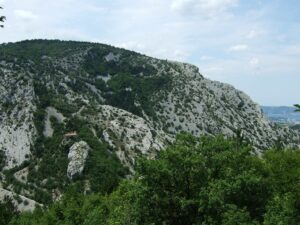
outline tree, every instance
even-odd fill
[[[109,194],[103,194],[83,195],[83,186],[79,183],[69,188],[60,201],[53,204],[46,210],[37,210],[32,213],[27,213],[14,217],[9,225],[98,225],[165,225],[169,224],[176,225],[236,225],[240,224],[247,225],[265,225],[282,224],[296,225],[300,224],[300,152],[296,150],[270,150],[257,156],[249,145],[239,140],[221,137],[206,137],[196,138],[190,135],[182,134],[177,139],[175,143],[159,153],[155,161],[143,158],[137,162],[135,175],[129,180],[123,180],[115,191]],[[0,214],[4,211],[0,207]]]
[[[2,23],[6,20],[6,17],[4,16],[0,16],[0,23]],[[0,25],[0,27],[2,28],[5,26],[1,24]],[[1,7],[0,5],[0,9],[4,9]]]
[[[4,201],[0,202],[0,225],[7,225],[13,216],[15,216],[17,213],[16,207],[15,207],[10,198],[6,197],[5,196]]]
[[[282,195],[278,195],[274,196],[272,200],[268,204],[266,212],[264,216],[264,221],[263,225],[282,224],[296,225],[300,223],[300,214],[299,205],[300,207],[299,195],[292,193],[286,193]]]
[[[174,224],[178,225],[201,224],[209,224],[213,225],[222,224],[232,225],[237,224],[256,224],[262,221],[265,208],[270,197],[269,183],[265,177],[266,172],[263,161],[253,154],[250,147],[236,139],[228,139],[221,137],[214,138],[210,137],[195,138],[190,135],[180,135],[175,143],[164,151],[161,151],[157,159],[153,160],[142,159],[138,161],[134,180],[135,184],[131,183],[131,187],[126,189],[129,191],[122,194],[123,202],[129,201],[132,211],[125,211],[131,220],[140,225],[145,224]],[[124,215],[125,213],[121,213],[124,208],[117,213]],[[114,214],[111,218],[115,218],[119,216]],[[131,196],[129,198],[123,196]]]
[[[300,104],[296,104],[294,105],[296,108],[295,112],[296,110],[296,112],[300,112]]]
[[[6,17],[4,16],[0,16],[0,23],[3,23],[6,19]],[[5,26],[2,24],[0,24],[0,27],[2,28]],[[0,9],[3,9],[1,6]]]

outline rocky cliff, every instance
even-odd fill
[[[219,135],[233,136],[242,132],[243,138],[249,142],[259,151],[263,151],[279,143],[292,147],[299,147],[299,137],[295,131],[275,126],[263,115],[260,106],[255,103],[244,93],[229,85],[204,78],[195,66],[183,63],[160,60],[129,51],[105,45],[81,42],[69,42],[38,40],[0,45],[0,145],[3,175],[2,182],[7,190],[25,193],[27,197],[46,203],[52,199],[56,199],[70,183],[74,175],[84,183],[85,191],[111,187],[102,187],[99,183],[111,176],[120,178],[133,171],[136,158],[142,155],[153,158],[165,146],[173,141],[177,133],[188,132],[194,135]],[[29,169],[25,184],[20,185],[20,181],[15,180],[13,174],[25,168]],[[65,134],[73,132],[71,136]]]

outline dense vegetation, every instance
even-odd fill
[[[120,73],[125,73],[135,75],[141,75],[141,73],[146,76],[153,75],[155,70],[153,66],[146,64],[146,60],[142,58],[136,59],[136,53],[129,51],[120,51],[120,49],[111,47],[107,48],[97,44],[90,49],[85,57],[84,66],[85,70],[91,75],[95,76],[100,75],[108,75],[106,74],[114,75]],[[112,54],[112,60],[103,60],[110,54]],[[136,60],[133,65],[132,60]]]
[[[79,50],[84,48],[90,45],[90,43],[81,42],[81,45],[75,44],[79,42],[52,41],[47,44],[46,45],[44,40],[33,40],[29,41],[24,41],[15,43],[1,44],[1,50],[0,57],[9,61],[13,61],[17,59],[21,61],[28,62],[29,60],[33,61],[37,63],[42,61],[43,57],[64,57],[70,54],[75,53]]]
[[[64,41],[54,40],[49,41],[43,40],[31,40],[21,42],[4,44],[0,45],[0,58],[4,58],[7,63],[11,63],[16,71],[25,68],[33,74],[35,92],[39,96],[42,110],[48,106],[53,106],[61,112],[67,115],[71,112],[77,111],[75,106],[68,105],[68,107],[64,106],[65,100],[66,90],[60,86],[61,73],[69,74],[71,79],[65,82],[69,89],[75,92],[81,92],[87,94],[91,102],[99,101],[98,96],[87,87],[87,84],[93,85],[100,91],[105,103],[128,111],[139,116],[143,115],[143,112],[155,119],[154,106],[155,102],[153,98],[162,90],[166,90],[171,88],[171,78],[170,74],[164,73],[157,76],[157,70],[149,61],[150,59],[140,54],[106,45],[83,42]],[[48,86],[47,76],[55,84],[57,89],[54,90]],[[64,62],[78,66],[75,70],[65,68]],[[78,102],[77,106],[85,103]],[[111,59],[107,59],[110,55]]]
[[[40,158],[30,160],[27,164],[22,166],[23,167],[28,166],[29,169],[28,182],[40,188],[35,188],[34,192],[35,194],[34,199],[43,204],[48,204],[52,201],[51,194],[50,196],[51,190],[56,189],[63,192],[74,182],[81,186],[85,186],[85,180],[90,180],[90,191],[105,194],[112,192],[117,186],[119,182],[128,172],[122,165],[116,155],[111,153],[107,144],[100,142],[98,138],[94,136],[87,123],[76,118],[69,119],[66,125],[60,124],[52,116],[51,121],[54,130],[53,137],[45,137],[42,135],[39,136],[34,147],[34,154]],[[80,140],[85,141],[93,149],[90,153],[84,170],[82,176],[79,177],[70,181],[66,174],[68,162],[68,153],[71,145]],[[64,141],[63,133],[71,130],[75,130],[78,131],[78,136]],[[10,176],[13,180],[13,174],[16,170],[10,170]],[[38,170],[35,169],[37,164],[39,166]],[[15,186],[19,183],[13,182]]]
[[[53,201],[51,193],[55,190],[58,192],[63,192],[74,182],[81,186],[86,186],[86,180],[90,180],[90,191],[104,194],[111,193],[118,185],[121,179],[129,172],[121,163],[107,143],[100,141],[100,136],[102,132],[100,128],[96,128],[97,136],[93,134],[91,128],[92,126],[88,122],[73,116],[71,112],[75,112],[79,109],[76,105],[66,104],[63,97],[59,98],[54,98],[53,93],[46,88],[40,81],[36,80],[34,84],[35,92],[38,97],[36,104],[37,108],[34,114],[35,118],[35,126],[37,130],[37,138],[32,148],[33,155],[28,157],[26,161],[21,165],[12,169],[3,171],[6,178],[3,182],[4,189],[11,185],[15,193],[19,194],[25,189],[29,191],[27,196],[35,200],[40,203],[48,205]],[[83,174],[79,177],[71,180],[67,177],[68,155],[70,147],[76,142],[83,140],[94,150],[89,153]],[[50,118],[52,128],[54,132],[50,138],[43,135],[46,116],[46,107],[53,106],[69,118],[64,123],[60,123],[54,116]],[[28,176],[26,181],[20,181],[13,175],[18,171],[28,167]],[[73,138],[65,139],[64,134],[71,131],[77,131],[78,136]],[[4,165],[4,154],[0,151],[0,166]]]
[[[13,217],[13,216],[17,214],[17,211],[15,207],[11,201],[11,199],[7,198],[4,198],[3,202],[0,202],[0,225],[7,225]]]
[[[50,225],[62,224],[66,225],[127,224],[176,224],[180,225],[197,224],[223,224],[227,225],[242,224],[262,224],[266,225],[281,224],[295,225],[300,223],[300,152],[289,150],[269,150],[259,157],[252,151],[250,146],[246,144],[240,139],[226,139],[222,137],[209,137],[195,138],[189,135],[180,135],[175,143],[160,154],[157,160],[139,159],[136,168],[136,173],[131,180],[124,180],[115,191],[108,195],[97,194],[89,195],[82,195],[81,185],[73,185],[64,196],[62,200],[44,210],[38,209],[32,213],[24,213],[13,218],[9,224],[14,225],[33,225],[37,224]]]
[[[155,118],[154,105],[150,98],[155,93],[162,89],[166,89],[170,87],[171,79],[169,76],[160,76],[154,77],[136,76],[136,77],[129,74],[121,74],[115,76],[107,82],[107,89],[110,93],[105,95],[108,104],[114,106],[124,109],[137,115],[142,116],[142,111],[146,112],[146,114]],[[138,101],[139,105],[136,104]],[[99,86],[97,87],[101,90]]]
[[[31,79],[35,96],[34,125],[37,131],[36,138],[31,147],[32,154],[26,156],[26,161],[21,165],[4,172],[5,177],[2,181],[4,188],[9,189],[18,194],[26,192],[26,196],[42,204],[49,205],[54,200],[52,193],[54,192],[58,195],[65,192],[71,184],[75,183],[80,186],[88,186],[91,193],[109,194],[116,189],[120,182],[129,172],[121,163],[115,152],[103,139],[103,132],[102,128],[74,115],[84,106],[83,116],[99,113],[96,109],[99,104],[107,104],[124,109],[141,116],[145,113],[149,116],[155,117],[153,96],[160,91],[170,87],[171,79],[166,73],[161,76],[155,76],[155,68],[146,62],[146,58],[140,54],[105,45],[83,42],[70,42],[54,40],[50,41],[42,40],[32,40],[0,45],[0,57],[16,72],[12,76],[18,81],[31,84]],[[83,173],[80,177],[71,180],[67,177],[68,153],[71,146],[81,140],[87,142],[93,151],[89,153]],[[47,138],[44,134],[47,107],[53,107],[67,119],[62,124],[54,117],[50,118],[53,134]],[[17,104],[7,100],[2,105],[4,111],[10,114]],[[17,179],[14,174],[23,169],[28,169],[28,176]],[[65,139],[64,134],[71,131],[77,131],[78,137]],[[5,157],[4,152],[0,150],[0,168],[4,167]],[[80,93],[80,97],[73,95],[74,101],[69,101],[65,94]],[[101,98],[91,90],[88,85],[95,86],[101,94]],[[65,68],[68,64],[79,66],[75,69]],[[119,60],[106,60],[107,56],[111,55]],[[82,100],[81,96],[89,100],[88,104]],[[63,76],[65,86],[61,86]],[[4,76],[3,71],[0,75]]]

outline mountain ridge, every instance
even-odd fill
[[[291,147],[299,147],[299,135],[288,128],[277,127],[264,116],[259,105],[253,102],[249,96],[230,85],[204,78],[197,67],[190,64],[157,59],[130,51],[106,45],[85,42],[33,40],[0,45],[0,108],[0,149],[4,154],[1,160],[3,165],[0,169],[5,172],[1,182],[5,188],[44,204],[59,198],[67,186],[74,182],[81,182],[85,191],[110,192],[117,184],[119,180],[133,173],[136,158],[142,156],[155,159],[157,152],[174,141],[175,136],[183,131],[197,136],[206,135],[217,135],[234,136],[242,130],[244,139],[252,144],[258,152],[270,148],[278,143]],[[26,168],[28,172],[23,183],[14,178],[14,174]],[[73,138],[65,135],[71,132],[75,132]]]

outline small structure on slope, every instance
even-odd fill
[[[77,131],[74,131],[66,133],[64,135],[65,138],[75,137],[79,135],[78,134]]]

